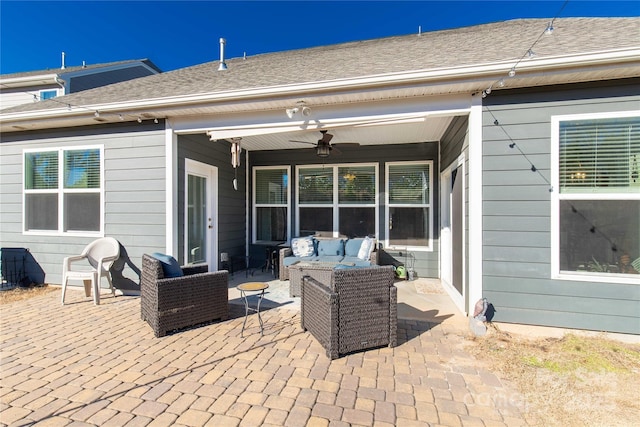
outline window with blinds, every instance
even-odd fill
[[[432,162],[387,163],[387,191],[388,199],[387,208],[388,242],[389,246],[421,248],[431,248],[432,223],[431,178]]]
[[[302,166],[298,167],[298,231],[300,235],[313,234],[319,231],[331,231],[352,237],[362,237],[376,234],[376,223],[377,167],[372,164],[345,164],[345,165]]]
[[[285,167],[269,167],[261,168],[254,168],[254,181],[253,185],[254,191],[254,241],[286,241],[288,234],[288,216],[289,190],[289,169]]]
[[[557,218],[557,234],[554,238],[557,243],[557,272],[561,278],[623,281],[636,280],[640,269],[640,116],[615,117],[608,118],[584,116],[565,120],[559,119],[557,123],[557,176],[559,191],[556,195],[558,210],[552,214]]]
[[[86,232],[93,233],[101,231],[102,207],[101,197],[102,181],[102,147],[92,147],[77,149],[59,149],[54,151],[24,152],[24,191],[25,231],[34,232]]]
[[[640,190],[640,117],[589,120],[575,120],[561,122],[559,126],[560,133],[559,138],[560,192],[565,193],[587,192],[602,193],[636,192]]]
[[[429,204],[430,178],[430,164],[423,163],[421,164],[406,164],[390,165],[388,171],[389,200],[390,204],[395,204],[424,205]]]

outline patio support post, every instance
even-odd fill
[[[469,215],[468,220],[469,234],[468,238],[469,246],[469,275],[468,279],[469,289],[465,309],[468,315],[472,315],[474,305],[483,295],[483,268],[482,264],[483,250],[483,229],[483,213],[482,209],[483,201],[482,160],[483,129],[482,124],[482,97],[477,95],[471,97],[472,106],[469,116],[469,168],[468,172],[469,180]]]

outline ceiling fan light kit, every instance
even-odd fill
[[[315,143],[307,141],[297,140],[288,140],[292,142],[307,144],[315,146],[316,155],[319,157],[324,158],[329,156],[334,147],[330,142],[334,135],[327,133],[327,130],[320,130],[322,137]],[[354,145],[358,146],[358,143],[342,143],[336,145]],[[337,153],[341,152],[336,148]]]
[[[318,157],[328,157],[330,153],[332,147],[328,144],[318,144],[316,148],[316,153]]]

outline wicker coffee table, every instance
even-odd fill
[[[242,298],[245,305],[245,316],[241,332],[241,337],[243,337],[243,333],[245,328],[247,319],[250,311],[257,313],[261,331],[261,335],[263,335],[263,322],[260,315],[260,305],[263,298],[265,290],[270,286],[266,283],[260,282],[249,282],[238,285],[237,288],[240,292]],[[258,292],[258,301],[255,309],[251,307],[250,308],[248,299],[246,292]]]

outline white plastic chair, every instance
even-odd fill
[[[83,280],[85,289],[86,296],[90,296],[90,289],[93,289],[94,305],[100,305],[100,281],[102,277],[106,277],[112,293],[115,298],[115,290],[113,286],[109,271],[114,261],[118,259],[120,254],[120,244],[116,239],[109,237],[104,237],[96,240],[87,245],[80,255],[65,257],[63,265],[62,302],[64,306],[64,300],[67,283],[71,279]],[[90,271],[86,269],[72,270],[70,264],[86,259],[91,267]]]

